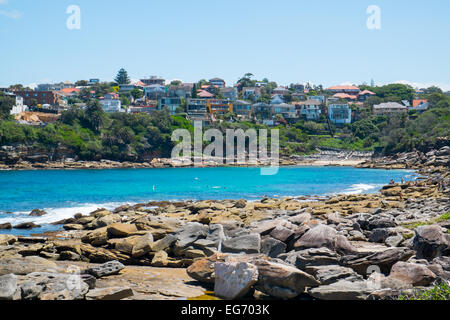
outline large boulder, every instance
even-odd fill
[[[295,235],[294,231],[283,226],[277,226],[270,232],[270,236],[275,239],[286,243],[290,241],[294,236]]]
[[[143,256],[152,250],[153,241],[153,237],[151,233],[147,232],[146,234],[137,238],[135,242],[131,252],[133,258],[138,258]]]
[[[275,239],[271,237],[268,237],[261,241],[261,253],[263,253],[272,258],[274,258],[281,254],[286,252],[287,245],[283,242]]]
[[[288,299],[293,298],[304,292],[306,287],[311,287],[318,286],[320,283],[314,279],[314,277],[294,267],[287,265],[260,259],[253,262],[258,269],[258,281],[256,287],[258,290],[269,295],[277,298]]]
[[[261,249],[261,238],[259,234],[255,233],[250,234],[241,236],[225,240],[222,245],[222,251],[229,253],[249,253],[247,254],[255,253],[259,253]]]
[[[89,289],[88,285],[80,275],[42,272],[36,272],[24,276],[21,280],[25,283],[28,290],[27,294],[30,295],[30,289],[31,287],[33,292],[32,296],[41,300],[81,300],[85,298],[85,296]]]
[[[334,283],[327,285],[317,287],[309,290],[310,295],[317,299],[322,300],[365,300],[373,290],[368,281],[349,281],[344,279]]]
[[[38,217],[48,214],[46,211],[38,209],[35,209],[31,211],[29,215],[30,216]]]
[[[359,280],[363,280],[362,276],[358,275],[353,269],[346,267],[335,265],[330,265],[326,266],[317,266],[307,267],[306,271],[315,277],[319,281],[321,285],[328,285],[343,279],[346,279],[352,281]]]
[[[414,263],[401,262],[397,262],[392,268],[390,274],[388,278],[392,278],[397,279],[413,286],[428,286],[436,280],[436,275],[431,271],[425,265]]]
[[[25,222],[14,226],[13,228],[16,229],[29,229],[38,228],[42,226],[36,224],[33,222]]]
[[[218,262],[225,262],[226,258],[226,255],[220,253],[216,253],[210,257],[202,259],[197,260],[191,265],[186,270],[189,276],[198,281],[205,283],[215,283],[215,264]]]
[[[413,247],[416,252],[416,257],[420,259],[424,259],[431,260],[442,255],[446,255],[450,252],[449,248],[450,234],[444,234],[441,227],[437,225],[432,225],[430,226],[421,226],[415,229],[416,234],[413,241]]]
[[[86,233],[81,239],[83,243],[88,243],[94,246],[99,246],[103,245],[107,243],[108,239],[107,227],[103,227]]]
[[[339,264],[340,256],[336,253],[326,248],[312,248],[299,251],[292,251],[285,254],[278,255],[278,258],[286,261],[286,262],[295,266],[301,270],[305,270],[305,268],[312,266],[323,266]]]
[[[413,251],[406,248],[389,248],[389,249],[374,253],[367,256],[346,256],[341,259],[342,264],[351,268],[359,274],[364,276],[368,274],[370,266],[377,266],[383,274],[389,274],[392,266],[396,263],[400,261],[405,261],[414,255]]]
[[[186,224],[177,231],[175,235],[177,238],[175,245],[176,248],[181,249],[188,247],[198,239],[200,238],[204,238],[207,236],[209,228],[205,225],[195,222],[191,222]]]
[[[16,237],[12,235],[4,234],[0,234],[0,246],[5,246],[15,244],[13,243],[17,242],[17,237]]]
[[[219,262],[215,264],[215,282],[214,291],[215,295],[221,298],[230,300],[242,298],[248,294],[251,288],[258,280],[258,270],[255,265],[245,262]]]
[[[0,276],[0,300],[19,300],[21,296],[20,294],[20,290],[18,287],[18,279],[16,275],[12,274],[8,274],[6,275]]]
[[[346,253],[346,254],[355,252],[356,250],[346,238],[338,234],[336,230],[328,226],[322,224],[318,224],[306,232],[294,245],[294,249],[299,250],[311,248],[322,248],[324,247],[335,251],[339,253]]]
[[[12,227],[11,223],[2,223],[4,224],[0,224],[0,230],[8,230],[12,229]]]
[[[60,269],[55,262],[39,257],[33,256],[21,258],[3,259],[0,260],[0,276],[3,275],[9,274],[24,275],[35,272],[56,272],[60,271]]]
[[[128,237],[134,234],[138,231],[136,227],[137,226],[133,224],[116,223],[109,225],[107,228],[107,232],[109,237]]]

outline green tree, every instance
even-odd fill
[[[12,97],[0,92],[0,119],[4,119],[8,117],[9,117],[12,108],[15,104],[15,99]]]
[[[195,99],[195,98],[199,97],[197,95],[197,84],[194,84],[192,90],[191,97]]]
[[[106,115],[99,101],[97,100],[92,100],[88,102],[87,107],[85,112],[86,116],[86,121],[91,129],[96,132],[98,133],[104,124],[105,123]]]
[[[121,69],[120,69],[115,79],[115,82],[119,84],[128,84],[130,83],[130,79],[129,79],[127,71],[123,68]]]
[[[136,88],[134,88],[131,92],[131,96],[135,99],[139,99],[143,97],[143,92],[140,90]]]

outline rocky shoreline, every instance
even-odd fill
[[[184,159],[156,158],[147,162],[123,162],[107,160],[95,161],[77,161],[70,159],[55,161],[48,161],[48,156],[44,155],[35,155],[34,158],[30,156],[23,158],[14,158],[13,162],[10,155],[8,158],[9,153],[5,152],[2,157],[0,153],[0,170],[54,170],[87,169],[120,169],[143,168],[173,168],[194,167],[193,163],[193,159]],[[279,166],[355,166],[371,160],[372,152],[359,152],[332,150],[319,150],[317,153],[305,156],[300,156],[280,157]],[[219,167],[231,166],[238,167],[251,166],[258,167],[271,165],[270,161],[258,161],[254,164],[237,164],[226,164],[224,160],[220,161],[216,158],[205,159],[201,165],[195,164],[196,167]]]
[[[396,184],[384,186],[379,194],[361,195],[344,195],[316,198],[303,198],[263,199],[254,203],[242,200],[168,202],[152,202],[143,204],[122,206],[111,211],[99,209],[86,216],[77,215],[60,223],[65,231],[30,237],[18,237],[6,234],[0,235],[0,299],[52,300],[189,299],[305,299],[338,300],[395,299],[402,294],[406,294],[450,280],[450,216],[450,189],[442,187],[441,181],[449,181],[450,175],[446,166],[425,166],[420,171],[428,177],[416,183]]]

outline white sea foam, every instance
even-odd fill
[[[353,184],[348,188],[344,190],[341,194],[351,195],[352,194],[360,194],[365,193],[376,192],[383,187],[383,184]]]
[[[86,215],[100,208],[104,208],[108,210],[112,210],[126,203],[120,202],[109,202],[111,203],[95,204],[81,204],[77,206],[70,207],[56,208],[44,208],[43,210],[49,214],[39,217],[29,216],[30,211],[22,212],[14,212],[10,214],[3,218],[0,218],[0,224],[9,222],[13,225],[28,222],[33,222],[37,224],[48,224],[65,219],[72,218],[75,214],[80,213]],[[136,203],[127,203],[131,205]]]

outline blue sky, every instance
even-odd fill
[[[262,0],[192,1],[180,0],[163,1],[145,0],[0,0],[0,87],[16,83],[29,84],[95,78],[111,81],[119,69],[124,66],[133,80],[152,75],[191,82],[204,78],[221,77],[231,84],[246,72],[252,72],[259,79],[266,77],[281,84],[308,81],[325,86],[344,83],[370,83],[372,77],[377,84],[405,81],[420,85],[437,84],[450,91],[450,18],[450,1],[444,0],[417,1],[413,0],[339,0],[286,0],[270,1]],[[70,30],[66,28],[67,7],[73,4],[81,8],[81,30]],[[381,30],[370,30],[365,26],[369,16],[365,11],[370,4],[381,7]]]

